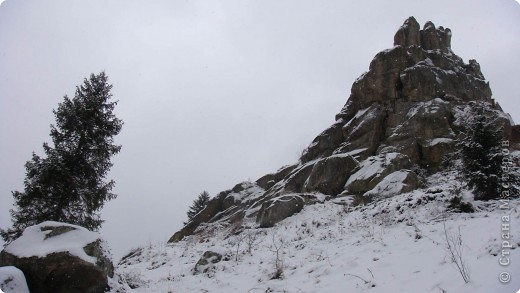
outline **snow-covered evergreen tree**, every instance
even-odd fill
[[[77,87],[74,98],[64,97],[57,110],[53,110],[57,124],[51,126],[52,145],[45,143],[43,145],[45,156],[41,157],[33,153],[32,159],[25,164],[26,172],[24,192],[16,191],[12,192],[15,202],[15,208],[11,210],[13,227],[6,230],[1,230],[2,237],[8,243],[17,238],[26,227],[50,220],[71,223],[93,230],[99,229],[102,223],[99,213],[105,202],[116,197],[111,191],[114,186],[114,180],[105,181],[105,177],[112,165],[110,158],[121,150],[121,146],[114,143],[114,138],[121,130],[123,123],[113,112],[117,102],[111,100],[111,86],[108,82],[106,74],[102,72],[97,75],[92,74],[89,79],[85,79],[83,85]]]
[[[502,162],[503,156],[501,146],[503,139],[503,134],[501,129],[496,129],[496,124],[493,124],[490,118],[486,117],[485,113],[485,109],[478,109],[473,119],[469,124],[466,136],[461,143],[461,151],[463,166],[463,172],[468,182],[468,186],[474,190],[475,199],[480,200],[487,200],[496,198],[500,196],[502,172]]]
[[[207,191],[203,191],[203,192],[199,194],[190,207],[187,213],[188,221],[183,224],[186,224],[192,220],[195,216],[205,208],[209,200],[209,194]]]

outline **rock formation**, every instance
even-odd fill
[[[108,278],[113,276],[113,265],[103,247],[103,243],[98,234],[81,227],[63,223],[53,222],[44,222],[38,225],[26,228],[23,235],[7,246],[0,254],[0,266],[14,266],[21,270],[25,276],[30,292],[50,293],[69,292],[104,292],[108,287]]]
[[[212,199],[206,209],[172,237],[169,242],[178,241],[184,237],[199,232],[203,227],[217,223],[221,226],[242,224],[269,227],[302,209],[303,205],[321,201],[340,196],[350,196],[357,202],[365,202],[421,188],[425,176],[439,171],[445,156],[457,149],[457,142],[464,133],[466,120],[477,107],[484,107],[487,116],[493,118],[496,129],[500,129],[511,142],[519,142],[520,132],[509,117],[491,97],[491,90],[476,61],[470,59],[468,65],[451,50],[451,30],[427,22],[422,29],[414,18],[410,16],[398,30],[394,37],[394,47],[378,53],[371,62],[368,70],[353,83],[349,100],[337,115],[335,123],[318,135],[304,152],[297,164],[284,167],[272,174],[266,175],[254,182],[241,183],[230,190],[222,192]]]

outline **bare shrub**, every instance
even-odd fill
[[[444,239],[445,241],[447,254],[450,261],[455,264],[459,272],[465,283],[468,283],[470,280],[470,273],[464,258],[464,245],[459,225],[457,232],[449,232],[446,227],[446,223],[444,221],[443,225],[444,231]]]
[[[279,279],[283,278],[283,262],[281,258],[282,254],[282,250],[284,247],[285,243],[283,238],[278,238],[274,232],[272,235],[272,244],[270,250],[274,253],[275,257],[275,272],[272,277],[271,279]]]

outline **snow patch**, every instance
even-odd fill
[[[450,138],[436,138],[429,140],[427,143],[428,146],[434,146],[438,144],[443,144],[443,143],[447,144],[455,142],[454,141],[454,140]]]
[[[88,230],[79,226],[63,223],[51,221],[47,221],[40,224],[26,228],[21,236],[6,247],[5,251],[16,256],[24,258],[33,257],[44,257],[50,254],[60,252],[68,252],[72,255],[76,256],[88,262],[95,264],[96,258],[87,255],[83,249],[87,245],[101,238],[99,234]],[[51,230],[48,227],[70,227],[71,230],[59,235],[50,237]]]
[[[389,197],[401,193],[406,185],[404,182],[409,174],[409,170],[400,170],[390,174],[387,176],[371,190],[365,193],[364,196]]]
[[[373,156],[367,159],[361,163],[360,168],[357,172],[350,176],[345,185],[346,186],[350,185],[352,182],[360,180],[366,180],[375,177],[379,175],[384,171],[384,167],[390,164],[400,153],[386,153],[388,154],[377,156]]]
[[[271,203],[269,207],[267,208],[271,208],[275,206],[277,202],[289,202],[293,200],[294,198],[298,198],[304,202],[304,199],[298,194],[286,194],[270,199]]]

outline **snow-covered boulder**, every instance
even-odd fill
[[[6,266],[4,267],[0,267],[0,292],[9,293],[28,293],[30,292],[27,285],[25,277],[22,271],[17,268],[13,266]]]
[[[221,261],[225,261],[229,260],[231,255],[230,251],[222,247],[215,246],[204,252],[202,256],[196,264],[192,271],[194,275],[202,273],[208,273],[213,268],[215,264]]]
[[[113,265],[109,258],[103,242],[98,233],[92,232],[82,227],[63,223],[48,221],[25,229],[21,237],[9,244],[0,254],[0,266],[14,266],[20,269],[24,274],[31,292],[104,292],[108,285],[108,278],[113,276]]]

